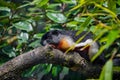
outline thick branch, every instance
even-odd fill
[[[60,51],[56,49],[54,49],[48,46],[44,47],[40,47],[28,52],[21,55],[7,62],[0,67],[0,77],[6,77],[13,76],[12,73],[14,73],[14,74],[18,72],[26,69],[40,63],[50,63],[59,65],[66,66],[70,68],[73,67],[73,66],[78,68],[79,66],[79,71],[83,72],[83,73],[88,75],[90,76],[92,71],[93,72],[95,73],[93,74],[99,73],[101,68],[102,67],[97,67],[97,68],[90,65],[86,62],[84,58],[83,58],[77,53],[73,53],[65,54]]]

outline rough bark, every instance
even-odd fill
[[[77,53],[73,52],[66,54],[65,54],[60,51],[56,49],[51,48],[50,46],[45,46],[47,47],[39,47],[35,49],[28,52],[22,54],[16,57],[11,60],[0,66],[0,80],[3,80],[9,78],[14,77],[18,78],[18,74],[23,71],[26,70],[26,69],[38,64],[45,63],[50,63],[59,65],[66,66],[72,69],[74,68],[72,67],[75,67],[80,70],[77,70],[81,72],[85,75],[89,77],[98,77],[99,74],[101,70],[101,66],[94,66],[90,64],[83,58]],[[17,73],[17,77],[16,75]]]

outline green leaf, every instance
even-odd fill
[[[112,44],[114,40],[118,37],[119,33],[119,30],[113,30],[109,32],[108,37],[107,35],[108,40],[106,45],[108,46]]]
[[[120,5],[120,0],[117,0],[117,4]]]
[[[46,73],[49,73],[51,70],[53,65],[52,64],[48,64],[46,69]]]
[[[40,40],[37,40],[33,42],[28,45],[30,47],[35,48],[39,46],[40,46]]]
[[[77,1],[75,0],[60,0],[64,3],[71,4],[77,4]]]
[[[78,35],[83,31],[84,31],[84,30],[90,23],[92,19],[90,16],[86,18],[85,22],[80,25],[80,30],[75,34]]]
[[[32,26],[29,22],[25,21],[23,22],[19,22],[12,25],[14,26],[18,29],[27,31],[28,32],[32,31],[33,30]]]
[[[42,37],[43,33],[39,33],[37,34],[36,34],[32,37],[40,39]]]
[[[108,8],[115,13],[116,13],[116,1],[112,0],[108,0]]]
[[[10,9],[7,7],[0,7],[0,11],[5,11],[10,12]]]
[[[52,74],[53,76],[57,76],[58,74],[58,68],[57,67],[53,67],[52,70]]]
[[[58,75],[62,69],[60,66],[54,66],[52,69],[52,74],[54,77]]]
[[[47,4],[49,0],[35,0],[31,3],[34,4],[38,5],[37,6],[41,7]]]
[[[86,18],[82,17],[75,17],[75,19],[73,20],[80,22],[85,22]]]
[[[71,11],[75,10],[79,8],[85,4],[86,3],[88,2],[84,0],[80,0],[78,5],[77,5],[70,10]]]
[[[57,13],[49,12],[46,14],[48,18],[49,18],[55,22],[60,23],[65,23],[67,19],[62,13]]]
[[[76,27],[78,23],[77,21],[70,21],[72,22],[68,22],[66,25],[66,26],[71,27]]]
[[[21,32],[20,36],[18,37],[20,42],[21,43],[25,42],[26,43],[29,38],[29,34],[27,33]]]
[[[107,61],[107,62],[103,68],[102,72],[100,76],[100,80],[112,80],[113,67],[113,63],[112,60],[111,60]]]
[[[4,53],[10,57],[15,57],[16,55],[13,47],[9,46],[6,46],[3,50],[2,48],[3,53]]]
[[[100,75],[99,80],[104,80],[105,68],[103,66],[103,68]]]
[[[106,63],[105,68],[105,80],[112,80],[112,69],[113,71],[112,67],[113,69],[113,64],[112,60],[110,60]]]
[[[65,67],[63,67],[63,70],[59,73],[62,74],[64,76],[68,74],[69,74],[69,68]]]
[[[100,5],[96,3],[94,3],[96,7],[100,8],[107,12],[113,17],[115,18],[116,16],[116,14],[107,8]]]
[[[62,5],[59,3],[55,3],[53,4],[49,4],[49,6],[47,6],[47,9],[52,9],[54,10],[58,7]]]

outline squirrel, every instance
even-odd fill
[[[94,36],[92,32],[82,31],[84,32],[82,32],[78,35],[75,34],[79,31],[65,30],[52,30],[46,33],[42,36],[41,41],[40,43],[44,46],[46,45],[50,45],[54,48],[58,49],[64,52],[74,51],[79,53],[80,55],[81,56],[88,61],[90,61],[90,60],[98,51],[100,46],[98,42],[94,41],[93,38]],[[95,61],[95,63],[102,64],[106,63],[105,62],[104,54],[101,54]],[[82,39],[79,41],[77,40]],[[73,47],[72,48],[72,49],[69,48]]]

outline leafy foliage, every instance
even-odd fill
[[[99,40],[102,45],[102,46],[97,54],[93,57],[92,62],[96,58],[105,50],[107,51],[106,58],[110,58],[113,53],[114,49],[117,49],[116,53],[120,53],[120,1],[118,0],[100,0],[102,1],[96,0],[1,0],[0,3],[0,64],[2,64],[11,59],[23,53],[39,46],[41,46],[39,42],[42,35],[46,32],[53,29],[60,29],[75,30],[79,30],[77,34],[78,34],[84,30],[89,31],[91,31],[96,35],[95,40]],[[37,74],[37,78],[41,78],[46,75],[52,75],[52,78],[56,78],[57,76],[57,80],[58,80],[59,76],[62,72],[66,72],[67,73],[61,76],[65,76],[68,72],[68,69],[60,66],[56,66],[51,64],[42,64],[35,66],[24,73],[23,76],[34,76]],[[112,66],[112,58],[111,60],[107,62],[101,74],[103,77],[100,77],[101,80],[104,77],[104,80],[108,80],[107,76],[111,76],[112,70],[111,72]],[[109,77],[109,80],[111,80],[112,77]]]
[[[100,80],[112,80],[112,72],[113,68],[112,70],[113,64],[112,60],[110,60],[107,62],[106,63],[103,69],[102,73],[100,77]]]

